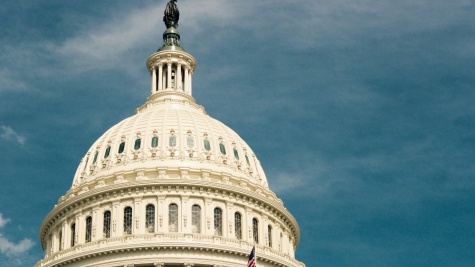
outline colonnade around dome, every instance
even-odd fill
[[[55,209],[55,213],[48,216],[49,221],[42,234],[43,245],[46,253],[45,258],[38,266],[52,266],[71,259],[80,252],[85,255],[109,248],[124,248],[162,249],[166,247],[186,244],[191,249],[203,249],[214,246],[224,251],[233,251],[239,248],[244,252],[255,244],[261,255],[262,260],[270,262],[288,262],[289,266],[301,266],[294,258],[295,247],[298,242],[298,227],[294,219],[278,201],[269,204],[269,199],[255,192],[230,190],[235,186],[221,182],[197,181],[194,187],[192,181],[188,180],[180,185],[179,181],[163,181],[162,185],[155,183],[126,182],[110,187],[100,187],[91,191],[81,191],[68,199],[63,198]],[[130,230],[125,229],[125,209],[132,209]],[[221,211],[221,230],[217,232],[215,215],[217,209]],[[177,205],[176,221],[170,218],[170,205]],[[199,221],[197,225],[192,211],[195,206],[200,207]],[[147,219],[147,208],[153,205],[153,222],[150,228],[150,217]],[[236,213],[241,216],[240,236],[236,230]],[[110,211],[109,229],[104,224],[104,215]],[[257,228],[252,224],[257,221]],[[89,226],[88,220],[92,222]]]
[[[159,51],[150,57],[147,62],[147,68],[149,69],[151,77],[151,95],[164,91],[174,91],[183,92],[191,96],[192,94],[192,77],[196,62],[193,57],[185,52],[181,51],[180,52],[172,51]]]

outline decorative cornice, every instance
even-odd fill
[[[243,241],[235,242],[237,240],[213,236],[208,236],[204,239],[203,236],[190,234],[151,234],[147,235],[104,239],[81,245],[55,253],[49,257],[38,262],[34,267],[60,267],[76,261],[110,255],[132,253],[144,251],[167,251],[171,250],[175,252],[186,251],[188,260],[193,262],[194,258],[190,257],[190,251],[198,251],[201,253],[213,253],[235,255],[246,258],[254,243]],[[257,261],[266,262],[272,266],[301,267],[306,267],[304,264],[292,258],[287,255],[260,245],[256,245],[257,255]],[[150,255],[142,259],[136,256],[134,261],[144,261],[151,260],[150,265],[156,263]],[[194,242],[192,244],[187,243],[190,239]],[[167,261],[161,255],[160,260]],[[202,258],[196,258],[196,260],[202,260]],[[176,241],[184,241],[179,243]],[[159,262],[156,266],[160,266]]]

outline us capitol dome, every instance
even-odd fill
[[[296,220],[283,205],[282,201],[269,189],[265,173],[253,151],[239,135],[227,126],[208,115],[192,96],[192,76],[196,66],[196,60],[181,47],[178,26],[179,12],[174,0],[170,0],[166,7],[164,21],[167,28],[163,35],[164,42],[161,48],[147,59],[146,65],[151,77],[150,95],[143,106],[139,107],[134,115],[114,125],[93,143],[79,165],[70,188],[44,220],[40,230],[40,240],[45,256],[34,267],[79,267],[170,266],[199,267],[239,267],[246,266],[248,255],[254,245],[256,250],[257,267],[281,266],[300,267],[306,266],[295,259],[295,251],[299,243],[300,231]]]

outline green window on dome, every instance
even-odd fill
[[[194,140],[192,136],[188,136],[190,137],[187,137],[187,144],[188,148],[193,148],[194,146]]]
[[[98,156],[98,151],[96,151],[93,161],[93,164],[95,164],[97,160]]]
[[[239,154],[237,150],[236,149],[236,148],[233,149],[234,153],[234,157],[238,160],[239,160]]]
[[[171,137],[170,135],[169,142],[169,146],[171,147],[175,147],[176,145],[176,136],[172,135]]]
[[[151,144],[152,148],[156,148],[158,145],[158,140],[159,142],[158,136],[157,138],[156,136],[152,138],[152,140]]]
[[[123,152],[125,148],[125,142],[122,142],[119,147],[118,152],[119,154],[123,153]]]
[[[219,147],[220,145],[220,152],[224,155],[226,155],[226,151],[225,147],[223,143],[220,143]]]
[[[105,159],[109,157],[111,148],[112,147],[108,146],[105,152],[104,157]]]
[[[136,150],[140,149],[141,145],[141,139],[139,138],[135,140],[134,149]]]
[[[246,158],[247,165],[250,165],[249,159],[247,155],[245,155],[245,160]]]
[[[89,157],[87,157],[86,162],[85,161],[83,172],[86,168],[89,160]]]
[[[208,151],[212,150],[211,149],[210,143],[208,139],[205,139],[204,142],[204,148]]]

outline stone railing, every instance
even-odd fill
[[[220,250],[248,254],[254,244],[246,241],[216,236],[209,236],[197,234],[176,234],[168,233],[166,234],[151,234],[133,235],[125,237],[115,237],[77,245],[74,247],[57,252],[38,262],[34,267],[53,266],[65,260],[70,260],[80,255],[82,257],[97,253],[101,254],[106,251],[111,251],[136,248],[141,249],[145,248],[149,249],[172,246],[176,248],[179,247],[201,247],[208,248],[212,247]],[[281,263],[291,267],[305,267],[305,265],[286,254],[265,246],[260,245],[256,245],[256,252],[258,258]]]

